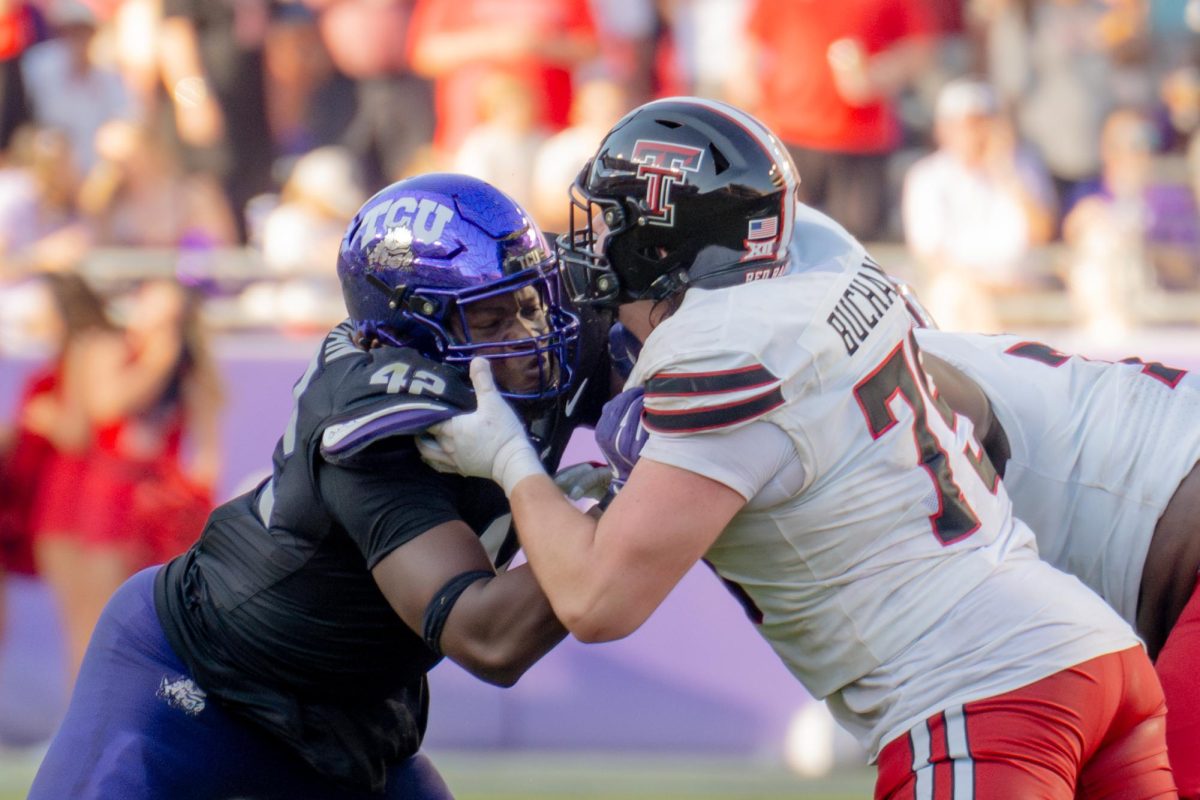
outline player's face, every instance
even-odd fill
[[[604,255],[607,246],[611,231],[604,219],[601,208],[597,208],[591,219],[591,226],[593,237],[592,251],[596,256]]]
[[[507,294],[479,300],[464,307],[467,331],[463,331],[457,314],[452,317],[451,327],[456,336],[475,344],[497,343],[495,347],[482,348],[480,355],[496,355],[529,348],[529,341],[523,341],[549,332],[548,312],[540,294],[534,287],[528,286]],[[491,364],[495,380],[505,390],[516,393],[537,392],[545,372],[556,368],[547,353],[492,359]]]

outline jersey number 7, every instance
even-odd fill
[[[929,517],[933,533],[943,545],[949,545],[974,533],[980,527],[980,520],[968,503],[954,477],[946,451],[930,428],[930,404],[936,408],[941,421],[953,432],[956,427],[955,413],[937,396],[928,396],[923,372],[919,378],[902,342],[865,378],[855,386],[854,394],[865,417],[872,437],[877,440],[899,423],[891,407],[892,399],[901,398],[913,412],[913,434],[919,464],[929,475],[937,492],[938,510]],[[997,483],[994,469],[986,457],[972,452],[969,447],[964,453],[985,485],[994,493]]]

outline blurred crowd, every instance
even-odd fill
[[[1200,2],[1193,0],[738,0],[0,0],[0,277],[72,268],[96,248],[177,248],[186,255],[246,245],[261,255],[264,273],[277,280],[330,278],[338,240],[349,216],[374,189],[417,171],[450,170],[474,174],[505,189],[551,232],[566,227],[566,187],[604,133],[626,110],[657,95],[694,94],[727,100],[759,116],[782,137],[799,165],[804,200],[828,212],[864,241],[904,243],[918,268],[911,277],[944,327],[998,328],[995,299],[1033,289],[1066,289],[1080,323],[1107,330],[1130,324],[1129,298],[1148,289],[1193,290],[1200,274]],[[280,302],[259,287],[259,306]]]
[[[41,296],[48,365],[25,385],[15,422],[6,433],[1,527],[34,548],[4,557],[11,569],[38,569],[59,596],[75,666],[104,599],[135,568],[179,551],[209,505],[219,463],[214,430],[222,393],[197,316],[205,284],[187,266],[238,247],[257,254],[264,280],[237,289],[265,319],[303,318],[330,290],[341,232],[365,197],[392,180],[431,169],[464,172],[491,181],[527,208],[548,233],[568,226],[567,188],[608,129],[627,110],[653,97],[692,94],[726,100],[752,112],[778,133],[800,167],[802,199],[830,214],[865,242],[904,249],[917,290],[942,327],[999,331],[1003,299],[1046,290],[1067,298],[1076,324],[1111,334],[1136,324],[1136,297],[1200,289],[1200,0],[271,0],[0,0],[0,311],[26,305],[31,275]],[[100,248],[167,250],[185,280],[148,280],[127,296],[116,325],[105,300],[80,278],[78,267]]]

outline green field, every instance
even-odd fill
[[[511,754],[430,752],[458,800],[786,800],[864,800],[871,797],[874,771],[866,769],[840,773],[825,779],[799,779],[777,764],[719,757],[644,757],[624,755],[536,754],[521,752]],[[36,766],[37,753],[0,754],[0,800],[23,800]]]

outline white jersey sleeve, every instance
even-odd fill
[[[759,421],[724,432],[710,432],[682,437],[651,432],[640,457],[693,472],[723,484],[737,492],[751,505],[773,504],[800,491],[804,483],[804,470],[790,438],[784,431],[771,423]]]
[[[1079,578],[1098,593],[1131,624],[1135,622],[1143,566],[1154,527],[1179,484],[1200,458],[1200,379],[1181,370],[1133,359],[1117,364],[1064,354],[1046,345],[1009,335],[991,336],[919,330],[917,336],[921,349],[943,359],[975,381],[986,395],[1009,441],[1011,455],[1004,477],[1017,516],[1034,529],[1042,558]]]
[[[1031,532],[1013,518],[1007,496],[973,438],[971,425],[931,395],[919,363],[908,315],[894,288],[857,242],[810,210],[802,210],[796,225],[820,245],[796,252],[801,261],[782,276],[717,290],[690,289],[678,310],[649,335],[627,385],[646,388],[645,423],[654,438],[647,455],[711,476],[755,498],[733,518],[704,558],[753,605],[760,632],[798,679],[817,697],[837,696],[830,706],[868,749],[942,707],[949,696],[963,703],[1016,688],[1093,657],[1136,644],[1136,637],[1105,604],[1073,579],[1039,565]],[[738,486],[721,448],[671,448],[671,442],[700,436],[718,439],[766,423],[786,433],[795,454],[794,490],[767,497],[761,477]],[[1010,643],[1004,650],[956,651],[968,620],[944,623],[958,607],[990,610],[977,620],[979,630]],[[1023,603],[1007,602],[1007,595],[1029,570],[1027,593]],[[901,678],[906,682],[878,695],[879,687]]]

